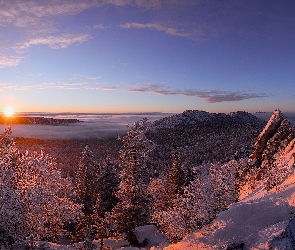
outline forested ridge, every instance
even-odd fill
[[[239,112],[228,114],[213,114],[201,111],[185,111],[184,113],[162,119],[153,123],[143,119],[129,126],[129,132],[115,140],[111,139],[107,140],[68,142],[64,144],[60,141],[50,142],[11,137],[11,129],[7,127],[1,139],[0,171],[1,185],[0,244],[8,249],[18,244],[32,248],[38,248],[38,241],[65,242],[69,245],[78,242],[83,242],[84,249],[95,249],[99,246],[93,242],[98,239],[103,250],[104,239],[111,237],[124,238],[133,246],[143,246],[148,244],[148,239],[137,239],[134,228],[144,225],[153,224],[173,242],[181,240],[184,236],[209,224],[223,210],[239,199],[240,186],[254,174],[249,169],[249,157],[253,151],[253,145],[267,122],[245,112]],[[26,150],[26,142],[31,144]],[[276,185],[271,183],[269,189]],[[38,221],[30,219],[39,217]],[[68,148],[60,145],[68,145]]]

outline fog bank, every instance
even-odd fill
[[[67,140],[76,139],[80,140],[103,139],[114,137],[125,134],[128,130],[127,125],[135,122],[145,117],[151,122],[173,114],[166,113],[121,114],[44,114],[39,113],[38,116],[68,119],[78,119],[83,122],[64,125],[53,126],[49,125],[11,125],[12,131],[12,135],[15,137],[19,137],[54,140]],[[4,130],[5,125],[0,125],[1,134]],[[35,116],[37,115],[28,113],[27,116]]]
[[[127,125],[135,122],[145,117],[151,122],[174,114],[168,113],[162,113],[120,114],[81,114],[53,113],[27,113],[20,115],[33,116],[39,116],[67,119],[77,119],[83,122],[79,123],[75,123],[66,125],[53,126],[49,125],[11,125],[12,131],[12,135],[15,137],[19,137],[54,140],[68,140],[75,139],[80,140],[103,139],[114,137],[125,134],[128,130]],[[273,112],[266,112],[262,113],[253,113],[254,115],[267,121],[271,116]],[[293,125],[295,125],[295,112],[283,112]],[[4,131],[4,125],[0,125],[0,134]]]

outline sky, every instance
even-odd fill
[[[10,104],[19,112],[168,112],[176,113],[191,109],[212,112],[228,112],[242,110],[250,112],[261,111],[272,111],[278,107],[284,112],[295,112],[295,2],[291,0],[124,0],[0,0],[0,111]]]

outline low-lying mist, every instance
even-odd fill
[[[48,125],[11,125],[12,131],[12,136],[30,138],[52,140],[80,140],[103,139],[115,137],[125,134],[128,130],[127,125],[135,122],[145,117],[151,122],[171,115],[167,113],[150,113],[146,114],[38,114],[39,116],[68,119],[78,119],[82,122],[56,126]],[[0,130],[4,132],[4,125],[0,125]],[[37,114],[25,114],[28,116],[33,116]]]
[[[82,122],[76,123],[71,123],[67,125],[54,126],[50,125],[11,125],[12,130],[12,134],[14,137],[18,137],[53,140],[83,140],[102,139],[113,138],[125,134],[128,130],[127,124],[128,125],[140,120],[145,117],[151,122],[174,114],[171,113],[146,113],[128,114],[130,113],[122,114],[78,114],[56,113],[28,113],[24,114],[19,114],[25,116],[40,116],[67,119],[77,119]],[[267,121],[272,116],[272,112],[263,112],[258,113],[252,113],[256,116]],[[295,112],[287,112],[284,114],[290,121],[295,126]],[[0,125],[0,134],[4,129],[5,125]]]

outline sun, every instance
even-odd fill
[[[13,116],[15,112],[14,108],[11,106],[7,106],[4,110],[5,117],[6,116]]]

